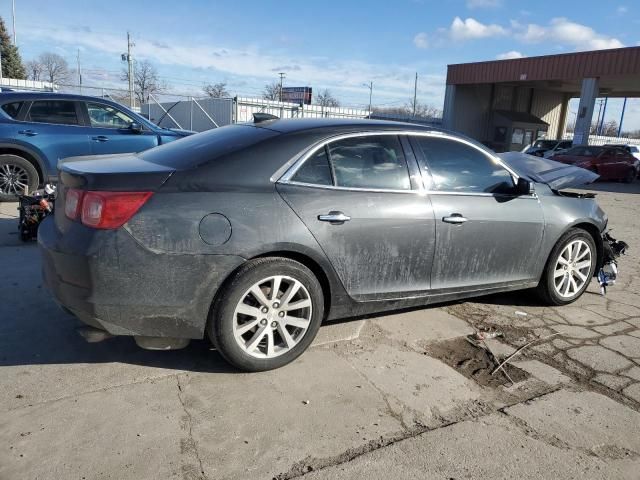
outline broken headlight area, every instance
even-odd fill
[[[606,288],[615,284],[618,272],[617,262],[617,258],[625,254],[629,247],[627,243],[623,241],[619,241],[612,237],[609,232],[605,232],[602,234],[603,242],[603,262],[597,276],[602,296],[606,294]]]

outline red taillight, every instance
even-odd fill
[[[80,219],[84,225],[95,228],[104,229],[112,229],[119,228],[130,219],[151,196],[153,192],[118,192],[96,191],[86,191],[75,189],[68,189],[65,196],[65,215],[72,220]]]
[[[104,229],[112,229],[119,228],[128,221],[151,196],[153,192],[121,192],[87,191],[82,200],[82,207],[81,220],[84,225],[95,228]]]
[[[82,199],[85,191],[74,189],[67,189],[65,196],[65,204],[64,208],[65,214],[69,219],[75,220],[79,218],[80,216],[82,205]]]

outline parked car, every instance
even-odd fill
[[[631,154],[619,147],[578,146],[570,149],[563,153],[552,156],[551,159],[562,163],[574,165],[595,172],[604,180],[612,180],[623,181],[629,183],[633,182],[640,172],[640,161]]]
[[[572,140],[550,140],[540,139],[542,140],[537,140],[530,146],[524,149],[523,152],[531,155],[548,158],[555,154],[571,148],[572,144]]]
[[[76,95],[34,92],[2,92],[0,96],[0,201],[14,200],[27,189],[29,193],[45,183],[56,183],[58,160],[74,156],[137,152],[181,138],[194,132],[165,129],[157,126],[125,107],[108,99]]]
[[[599,267],[607,218],[592,196],[566,192],[562,189],[596,180],[596,173],[515,152],[498,156],[475,141],[429,127],[371,120],[304,119],[263,121],[222,127],[141,153],[62,163],[58,202],[54,218],[45,218],[39,233],[45,283],[62,305],[100,334],[133,335],[140,347],[162,349],[178,348],[207,335],[224,358],[240,369],[255,371],[276,368],[294,360],[311,344],[322,321],[510,290],[535,289],[548,305],[567,305],[580,297]]]
[[[613,148],[621,148],[632,155],[639,160],[640,160],[640,148],[638,145],[622,144],[605,144],[604,147]]]

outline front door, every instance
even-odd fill
[[[278,191],[306,225],[330,261],[349,295],[357,300],[396,298],[424,294],[430,287],[430,275],[433,256],[435,228],[432,208],[411,178],[419,174],[413,157],[406,158],[397,135],[360,135],[333,141],[315,151],[290,179],[278,184]]]
[[[93,154],[109,154],[138,152],[143,151],[158,145],[158,137],[156,133],[146,129],[141,125],[144,130],[136,131],[130,127],[136,122],[124,112],[110,105],[98,102],[87,102],[86,107],[91,129],[90,140]]]
[[[412,141],[419,159],[423,173],[429,184],[429,195],[436,219],[436,244],[431,280],[432,293],[451,291],[477,290],[499,285],[524,283],[536,279],[544,224],[542,209],[535,195],[515,195],[513,176],[508,170],[482,150],[471,143],[443,135],[412,136]]]

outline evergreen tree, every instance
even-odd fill
[[[26,72],[17,47],[12,43],[5,26],[4,20],[0,17],[0,50],[2,65],[2,74],[4,78],[25,79],[26,77]]]

